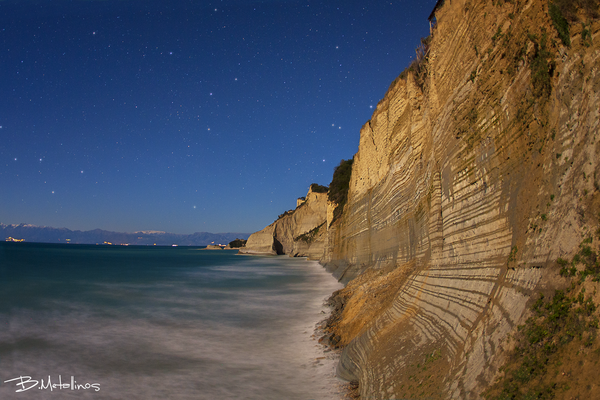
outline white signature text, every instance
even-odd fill
[[[17,387],[16,393],[23,392],[31,389],[48,390],[52,391],[57,390],[88,390],[92,389],[97,392],[100,391],[100,383],[77,383],[73,375],[70,377],[70,381],[66,381],[63,383],[61,374],[58,376],[58,380],[53,383],[50,374],[46,382],[43,378],[40,381],[32,379],[32,376],[22,376],[4,381],[4,383],[14,382]]]

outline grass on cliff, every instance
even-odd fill
[[[483,394],[489,400],[553,399],[560,394],[567,394],[572,388],[577,390],[576,380],[587,374],[591,364],[597,364],[600,359],[600,348],[596,339],[599,326],[599,322],[596,311],[597,307],[592,298],[596,293],[586,293],[585,282],[587,277],[593,275],[593,281],[600,279],[600,269],[595,252],[591,248],[591,238],[583,241],[578,252],[570,261],[559,258],[556,262],[561,266],[560,275],[571,278],[570,286],[563,290],[556,290],[548,299],[541,292],[531,308],[531,317],[522,325],[518,327],[518,332],[513,336],[515,347],[501,371],[503,376]]]
[[[288,210],[283,213],[279,215],[278,216],[277,220],[279,220],[287,216],[292,215],[294,214],[295,210],[295,209],[293,210]]]
[[[550,0],[548,10],[553,24],[563,44],[568,47],[571,45],[570,36],[570,29],[569,24],[577,22],[582,11],[586,19],[596,19],[600,17],[599,6],[600,0]]]
[[[582,11],[586,17],[594,19],[600,17],[599,8],[600,0],[551,0],[549,5],[554,7],[561,15],[567,21],[572,23],[578,21],[579,17],[579,12]]]
[[[328,197],[329,201],[337,204],[333,214],[333,220],[335,221],[342,214],[344,205],[346,204],[351,176],[354,158],[347,160],[341,160],[339,165],[335,168],[332,180],[329,186]]]
[[[591,245],[593,240],[590,236],[580,244],[580,251],[576,254],[575,254],[570,262],[561,258],[557,259],[557,263],[562,267],[559,273],[564,277],[578,277],[580,283],[584,282],[589,275],[593,282],[600,282],[600,264],[596,252],[592,250]]]
[[[294,238],[294,241],[302,241],[308,244],[311,244],[316,238],[320,230],[325,224],[325,222],[320,225],[307,232]]]

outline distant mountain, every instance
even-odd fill
[[[147,245],[161,245],[202,246],[210,244],[226,244],[238,238],[245,239],[249,238],[249,233],[220,233],[198,232],[191,234],[177,234],[158,231],[141,231],[133,233],[126,233],[107,231],[99,229],[84,231],[77,230],[73,231],[65,228],[44,227],[26,224],[14,224],[8,225],[0,223],[0,239],[4,240],[10,237],[18,240],[23,239],[27,242],[56,243],[95,244],[109,243],[114,244]]]

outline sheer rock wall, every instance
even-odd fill
[[[421,374],[424,360],[433,360],[422,393],[443,398],[478,399],[503,360],[505,338],[527,316],[526,307],[533,293],[562,285],[554,260],[576,251],[583,234],[596,229],[599,209],[598,118],[600,106],[600,48],[599,23],[592,24],[592,46],[582,45],[581,27],[572,25],[572,48],[563,47],[549,19],[546,0],[504,2],[449,0],[436,12],[437,24],[433,31],[423,87],[413,73],[393,83],[371,118],[361,129],[359,149],[354,160],[349,195],[342,218],[329,225],[322,262],[348,286],[339,294],[345,297],[345,308],[333,327],[345,348],[337,373],[346,380],[359,381],[363,398],[403,398]],[[534,64],[545,39],[548,53],[546,73],[552,88],[550,94],[536,81]]]

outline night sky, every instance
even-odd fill
[[[24,223],[83,230],[99,228],[116,231],[158,230],[177,233],[208,232],[254,232],[269,224],[284,211],[295,208],[297,198],[305,195],[311,182],[328,185],[335,166],[358,151],[359,132],[394,79],[409,65],[420,38],[429,35],[428,17],[436,0],[370,1],[254,0],[197,1],[111,0],[0,0],[0,223]]]

